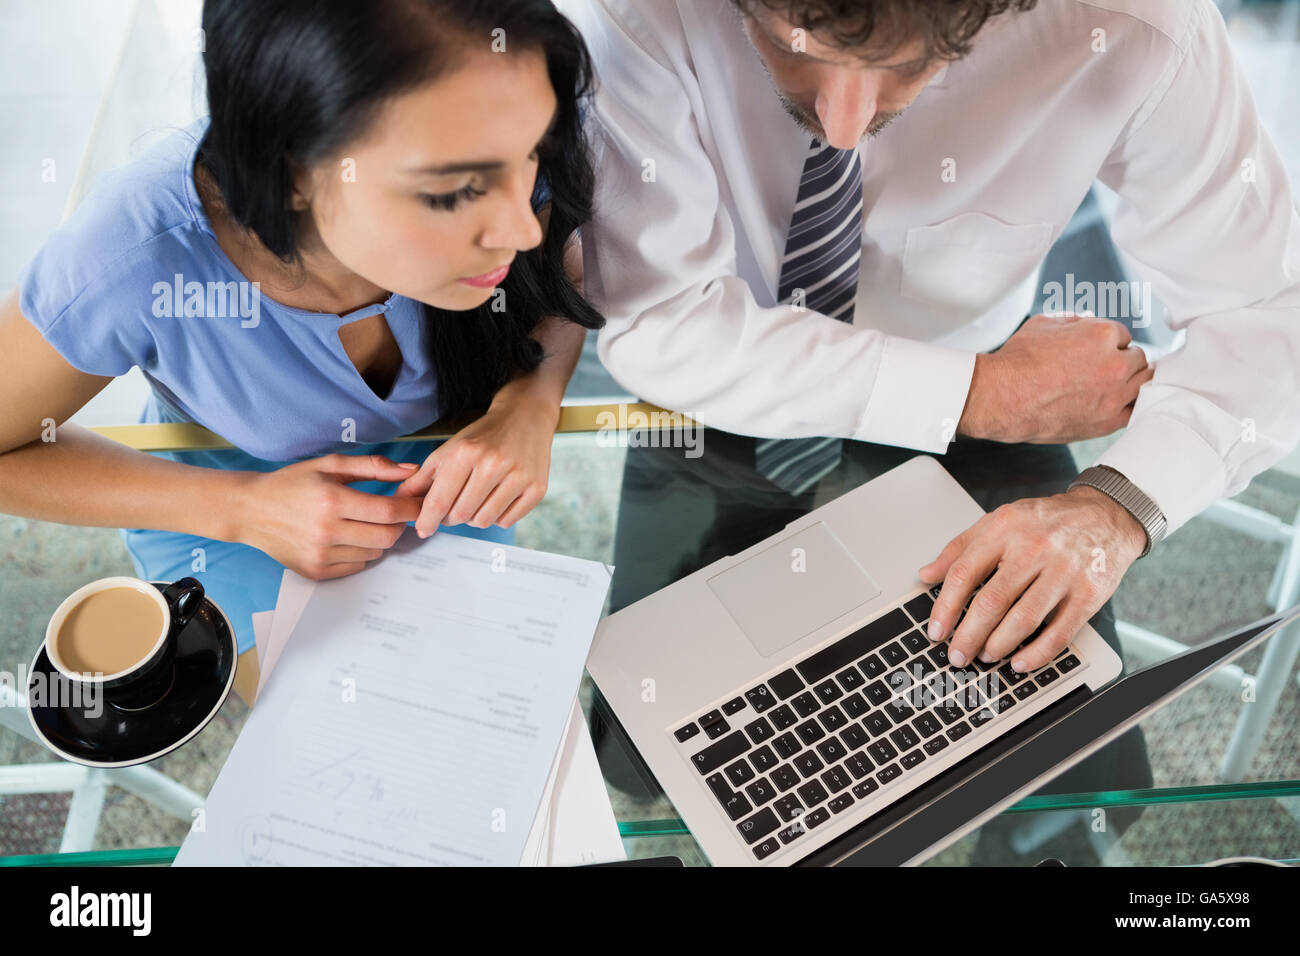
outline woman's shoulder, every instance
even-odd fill
[[[27,316],[34,322],[52,322],[62,313],[82,295],[116,279],[150,284],[163,269],[181,268],[186,251],[200,241],[203,228],[193,183],[193,160],[202,128],[195,126],[173,132],[129,163],[103,174],[70,217],[49,235],[24,273],[21,285],[24,302],[40,314]]]
[[[20,310],[75,367],[97,374],[121,374],[132,365],[144,363],[156,344],[151,323],[152,290],[159,281],[172,282],[174,274],[205,270],[211,254],[193,180],[193,159],[202,130],[198,124],[167,136],[128,163],[103,175],[70,217],[49,235],[20,278]]]

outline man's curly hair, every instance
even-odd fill
[[[989,19],[1009,11],[1029,11],[1038,0],[732,0],[745,15],[764,10],[783,17],[796,27],[847,49],[870,50],[880,56],[887,56],[918,36],[924,41],[927,59],[955,60],[968,54],[974,37]]]

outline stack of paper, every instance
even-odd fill
[[[404,863],[563,865],[624,859],[621,840],[575,691],[608,584],[608,569],[600,564],[444,534],[422,541],[410,530],[388,554],[361,574],[318,584],[286,571],[275,611],[253,617],[262,672],[256,706],[176,861],[177,865]]]

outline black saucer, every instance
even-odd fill
[[[110,768],[145,763],[171,752],[196,735],[211,720],[228,696],[235,675],[237,648],[233,627],[218,606],[207,598],[178,636],[174,683],[170,691],[156,704],[139,711],[122,711],[101,699],[98,717],[88,717],[81,706],[33,706],[32,684],[40,674],[49,688],[51,679],[60,677],[42,645],[31,666],[28,688],[30,721],[40,740],[56,754],[72,762],[93,767]],[[150,582],[161,591],[169,582]]]

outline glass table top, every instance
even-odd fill
[[[1192,865],[1232,856],[1300,859],[1300,700],[1294,674],[1294,649],[1300,634],[1294,626],[1214,674],[1110,743],[927,861],[927,865],[1029,865],[1051,857],[1070,865]],[[570,409],[555,442],[547,499],[518,525],[517,545],[598,560],[615,567],[606,610],[611,613],[726,555],[742,551],[824,503],[919,454],[909,449],[844,442],[838,466],[803,495],[793,496],[772,485],[755,467],[754,439],[710,430],[623,431],[599,423],[634,421],[624,407]],[[1300,533],[1300,478],[1280,467],[1260,476],[1239,496],[1216,504],[1135,564],[1091,624],[1122,655],[1126,673],[1299,602],[1292,543]],[[156,864],[169,862],[190,826],[190,815],[112,778],[89,783],[71,764],[59,779],[56,757],[32,741],[24,712],[0,706],[0,864]],[[0,611],[0,673],[24,673],[57,603],[87,580],[135,572],[118,530],[74,527],[0,516]],[[708,861],[586,674],[579,696],[629,857],[676,855],[689,865]],[[1111,438],[1069,446],[1009,445],[962,438],[939,461],[986,512],[1014,499],[1055,495],[1100,454]],[[148,766],[200,797],[209,791],[250,709],[233,693],[214,720],[192,741]],[[146,450],[158,449],[157,433],[128,428],[104,432]],[[1257,671],[1266,660],[1279,677],[1266,682]],[[204,441],[187,431],[183,442]]]

